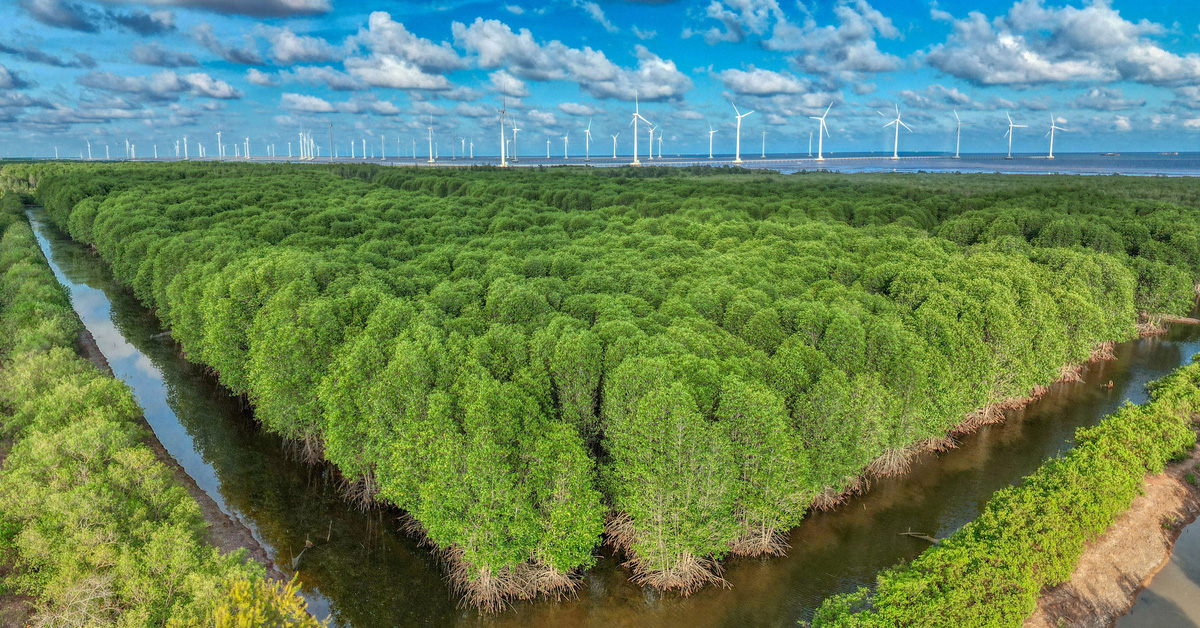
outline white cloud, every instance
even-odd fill
[[[1121,90],[1114,88],[1096,87],[1089,90],[1075,99],[1073,106],[1080,109],[1089,109],[1103,111],[1114,111],[1138,108],[1144,106],[1146,101],[1142,99],[1127,99]]]
[[[364,83],[353,76],[329,66],[298,66],[289,71],[280,72],[281,77],[309,84],[322,84],[331,89],[338,91],[347,91],[363,89]]]
[[[193,39],[211,52],[230,62],[245,65],[262,65],[264,61],[261,55],[256,48],[254,40],[248,36],[243,37],[245,44],[241,48],[228,45],[218,38],[212,26],[206,22],[196,26],[192,32]]]
[[[592,19],[599,24],[610,33],[616,33],[619,29],[608,19],[603,10],[596,2],[580,0],[572,0],[573,5],[584,10],[584,12]]]
[[[516,98],[522,98],[530,95],[525,82],[503,70],[497,70],[488,75],[493,88],[499,93],[506,96]]]
[[[337,50],[322,38],[296,34],[288,28],[278,28],[268,30],[268,38],[272,45],[270,56],[278,65],[290,65],[296,63],[312,63],[328,61],[337,57]]]
[[[281,97],[281,106],[285,109],[296,112],[313,113],[374,113],[380,115],[390,116],[400,114],[401,110],[392,102],[369,99],[355,100],[340,102],[332,102],[318,97],[294,93],[284,93]]]
[[[652,39],[657,36],[657,31],[653,30],[643,30],[636,26],[631,27],[631,32],[639,39],[644,41]]]
[[[558,126],[558,121],[553,113],[545,112],[534,109],[524,115],[535,124],[543,128],[552,128]]]
[[[902,90],[896,94],[908,107],[921,110],[942,110],[954,108],[980,108],[979,104],[974,102],[970,96],[955,88],[948,88],[939,84],[934,84],[921,91],[909,90]]]
[[[781,94],[798,94],[811,88],[808,82],[797,78],[785,72],[778,72],[756,68],[752,64],[747,71],[735,69],[728,69],[716,74],[726,88],[740,95],[767,96]]]
[[[1200,54],[1178,55],[1165,50],[1151,38],[1167,32],[1163,26],[1145,20],[1134,22],[1125,19],[1106,2],[1095,0],[1082,7],[1046,7],[1041,0],[1018,0],[1007,13],[990,20],[979,11],[972,11],[965,18],[957,19],[942,10],[934,11],[934,18],[950,22],[953,30],[946,42],[932,47],[926,55],[928,63],[946,73],[979,85],[1006,85],[1021,87],[1047,83],[1109,81],[1125,80],[1167,86],[1200,80]]]
[[[785,21],[786,19],[776,0],[712,0],[705,10],[705,17],[720,22],[720,26],[714,26],[701,32],[686,28],[682,37],[687,38],[697,35],[702,35],[707,43],[711,45],[721,42],[741,42],[750,34],[759,35],[765,34],[773,20]]]
[[[270,75],[253,68],[249,68],[246,73],[246,80],[250,83],[255,85],[271,87],[278,84],[274,77]]]
[[[521,6],[517,5],[505,5],[504,8],[509,12],[515,15],[521,15],[525,13],[525,10]]]
[[[215,79],[206,73],[192,73],[181,76],[173,71],[163,71],[147,77],[124,76],[106,72],[93,71],[75,79],[81,85],[108,92],[134,94],[150,100],[175,101],[183,94],[220,99],[234,99],[241,98],[243,94],[226,82]]]
[[[281,106],[286,109],[293,111],[315,113],[328,113],[336,111],[334,107],[330,102],[318,97],[293,93],[284,93],[281,97]]]
[[[501,21],[478,18],[471,25],[455,22],[452,26],[455,43],[473,53],[477,64],[484,69],[502,68],[512,75],[525,80],[539,81],[568,80],[576,82],[580,88],[593,97],[632,100],[636,88],[643,100],[675,100],[692,87],[691,80],[677,69],[673,61],[663,59],[640,45],[634,47],[638,62],[635,68],[622,68],[610,61],[603,52],[590,47],[572,48],[556,40],[539,45],[528,28],[515,32]]]
[[[369,52],[368,57],[349,57],[344,62],[346,69],[352,76],[373,87],[420,90],[449,90],[454,86],[441,74],[465,67],[465,63],[449,44],[433,42],[416,36],[407,30],[404,25],[393,20],[387,12],[376,11],[369,16],[367,27],[348,40],[348,45],[354,48],[364,46]]]
[[[569,102],[565,102],[557,105],[558,108],[562,113],[573,116],[588,117],[596,115],[598,112],[597,108],[585,104]]]
[[[1116,115],[1112,125],[1113,130],[1120,132],[1125,132],[1133,130],[1129,117],[1120,115]]]
[[[896,39],[900,37],[899,31],[888,18],[864,0],[840,0],[833,9],[838,24],[821,26],[809,15],[802,24],[796,25],[781,19],[775,24],[771,38],[763,43],[769,50],[784,51],[796,51],[795,63],[804,72],[832,79],[851,80],[858,75],[894,71],[900,67],[900,59],[879,49],[875,38]]]

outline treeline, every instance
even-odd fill
[[[1078,430],[1074,449],[1046,463],[1017,486],[1000,490],[988,503],[979,517],[910,563],[878,574],[876,587],[829,598],[817,612],[812,626],[870,627],[939,626],[1020,626],[1034,610],[1042,588],[1066,582],[1076,567],[1085,545],[1108,528],[1140,492],[1145,475],[1161,472],[1168,461],[1195,446],[1194,420],[1200,415],[1200,363],[1194,363],[1151,385],[1152,402],[1142,406],[1127,405],[1094,427]]]
[[[251,400],[263,425],[338,465],[361,498],[395,504],[452,560],[454,581],[480,606],[574,586],[572,574],[592,564],[601,532],[626,551],[639,582],[684,591],[719,578],[715,562],[726,555],[782,552],[782,535],[813,505],[828,505],[863,474],[901,471],[908,453],[938,440],[972,413],[1057,379],[1063,366],[1087,359],[1094,344],[1133,336],[1139,310],[1186,312],[1199,277],[1196,206],[1161,198],[1192,193],[1178,184],[1095,178],[768,176],[725,171],[705,176],[642,177],[629,170],[500,171],[174,164],[170,165],[82,165],[37,175],[37,195],[54,221],[109,260],[116,276],[158,313],[191,358],[212,367],[230,390]],[[953,225],[993,205],[1011,206],[1018,234],[964,238]],[[1047,225],[1064,218],[1107,225],[1121,239],[1043,238]],[[1143,273],[1146,264],[1169,265],[1172,273]],[[1045,220],[1015,216],[1034,207]],[[1104,203],[1075,203],[1091,194]]]
[[[56,282],[23,215],[24,205],[14,192],[0,196],[0,290],[0,432],[6,449],[0,474],[0,558],[10,571],[1,585],[4,594],[33,596],[35,625],[210,626],[228,627],[258,625],[316,626],[294,584],[268,582],[260,565],[246,560],[243,552],[223,556],[204,540],[206,527],[197,504],[144,443],[139,410],[128,388],[76,354],[76,342],[82,327],[63,288]]]

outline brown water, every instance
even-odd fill
[[[1130,613],[1120,618],[1116,624],[1118,628],[1183,628],[1200,626],[1200,522],[1193,522],[1182,531],[1175,545],[1169,562],[1152,580],[1149,586],[1139,594]]]
[[[1049,458],[1069,447],[1076,428],[1094,424],[1126,401],[1145,402],[1144,384],[1185,364],[1200,348],[1200,326],[1175,326],[1167,336],[1122,343],[1116,347],[1116,360],[1087,367],[1082,382],[1055,386],[1045,397],[998,424],[963,438],[960,449],[920,458],[906,477],[876,482],[867,493],[832,512],[813,515],[790,534],[791,551],[782,558],[732,560],[725,566],[730,588],[704,590],[687,598],[640,589],[629,582],[627,572],[606,552],[584,579],[577,598],[523,603],[495,616],[484,616],[460,607],[446,587],[440,563],[428,551],[397,531],[394,510],[362,512],[347,507],[338,495],[334,474],[327,468],[302,465],[289,458],[282,440],[261,432],[248,413],[201,368],[186,361],[152,315],[112,279],[107,264],[35,215],[35,230],[58,278],[70,291],[74,306],[119,378],[131,386],[159,440],[225,512],[245,522],[285,574],[298,571],[311,607],[318,616],[331,616],[336,624],[359,626],[663,626],[795,626],[797,620],[808,619],[825,597],[871,583],[878,570],[918,556],[929,544],[899,533],[911,530],[942,538],[976,517],[995,490],[1014,484]],[[293,563],[308,539],[316,544]],[[1112,391],[1100,386],[1112,379]]]

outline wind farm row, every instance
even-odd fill
[[[295,144],[286,142],[286,155],[280,155],[275,142],[261,141],[261,152],[252,155],[251,137],[244,136],[241,142],[224,143],[222,131],[216,131],[216,156],[211,155],[203,141],[185,135],[166,146],[165,154],[160,156],[158,143],[153,145],[150,154],[139,155],[135,144],[126,139],[124,153],[116,155],[118,160],[176,159],[342,161],[376,160],[381,162],[442,163],[441,142],[436,136],[434,119],[431,114],[427,126],[427,147],[424,155],[419,155],[417,138],[410,137],[406,147],[401,137],[395,135],[395,150],[389,155],[386,134],[368,141],[367,137],[343,139],[344,145],[335,144],[334,125],[327,124],[327,142],[323,147],[312,130],[298,131]],[[507,103],[503,101],[497,117],[499,126],[498,155],[482,155],[476,159],[474,139],[452,134],[449,143],[451,162],[495,163],[502,167],[521,164],[517,151],[518,125],[508,112]],[[638,166],[647,161],[664,162],[662,148],[665,131],[642,115],[636,93],[629,126],[632,139],[632,152],[623,156],[618,153],[618,141],[623,131],[612,134],[612,161]],[[756,112],[750,109],[744,113],[734,103],[730,103],[734,111],[735,135],[732,159],[714,155],[714,136],[720,132],[709,125],[707,159],[734,164],[744,164],[741,140],[742,120]],[[825,138],[833,139],[826,121],[834,105],[832,101],[821,116],[810,116],[816,127],[809,135],[808,160],[826,161]],[[884,124],[882,128],[893,127],[893,151],[890,159],[900,160],[900,130],[914,131],[903,119],[897,104],[894,118]],[[91,139],[85,139],[85,144],[79,148],[79,159],[114,159],[110,144],[103,144],[104,156],[94,155]],[[1016,130],[1030,127],[1015,123],[1006,111],[1007,130],[1002,137],[1008,141],[1005,159],[1013,159],[1012,145]],[[1049,146],[1044,158],[1053,159],[1055,131],[1066,131],[1051,113],[1047,133]],[[592,162],[592,121],[589,117],[588,125],[582,129],[584,142],[583,162]],[[962,128],[966,124],[954,109],[955,159],[961,158]],[[553,138],[546,138],[546,162],[539,161],[535,155],[527,155],[525,159],[538,161],[539,166],[555,159],[552,149]],[[570,133],[561,135],[563,163],[570,161]],[[767,130],[761,133],[760,161],[767,159]],[[643,126],[648,132],[648,140],[643,162],[639,144]],[[59,146],[53,146],[54,159],[60,159]],[[814,156],[813,139],[817,142]]]

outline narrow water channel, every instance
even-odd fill
[[[329,469],[298,464],[287,457],[285,442],[261,432],[247,412],[201,368],[186,361],[152,315],[114,281],[106,263],[50,225],[35,210],[33,217],[38,239],[60,282],[69,288],[73,304],[118,377],[131,386],[159,440],[224,511],[247,524],[283,573],[299,572],[310,606],[318,616],[330,615],[336,624],[358,626],[681,626],[795,626],[797,620],[809,618],[824,597],[871,583],[878,570],[917,556],[928,543],[899,534],[911,530],[942,538],[975,517],[994,491],[1017,482],[1048,458],[1068,448],[1077,427],[1092,425],[1127,401],[1145,402],[1144,385],[1186,363],[1200,350],[1200,327],[1178,325],[1166,336],[1118,344],[1115,360],[1089,366],[1080,382],[1057,386],[1037,403],[1011,414],[1008,421],[963,438],[959,448],[943,454],[922,456],[905,477],[876,482],[868,493],[833,512],[813,515],[791,533],[789,554],[783,558],[733,560],[725,568],[730,588],[705,590],[686,598],[643,590],[631,584],[618,562],[606,554],[585,578],[578,596],[569,600],[522,603],[499,615],[483,617],[459,607],[444,583],[439,563],[428,551],[397,532],[392,510],[361,512],[343,505]],[[309,540],[315,545],[294,562]]]

